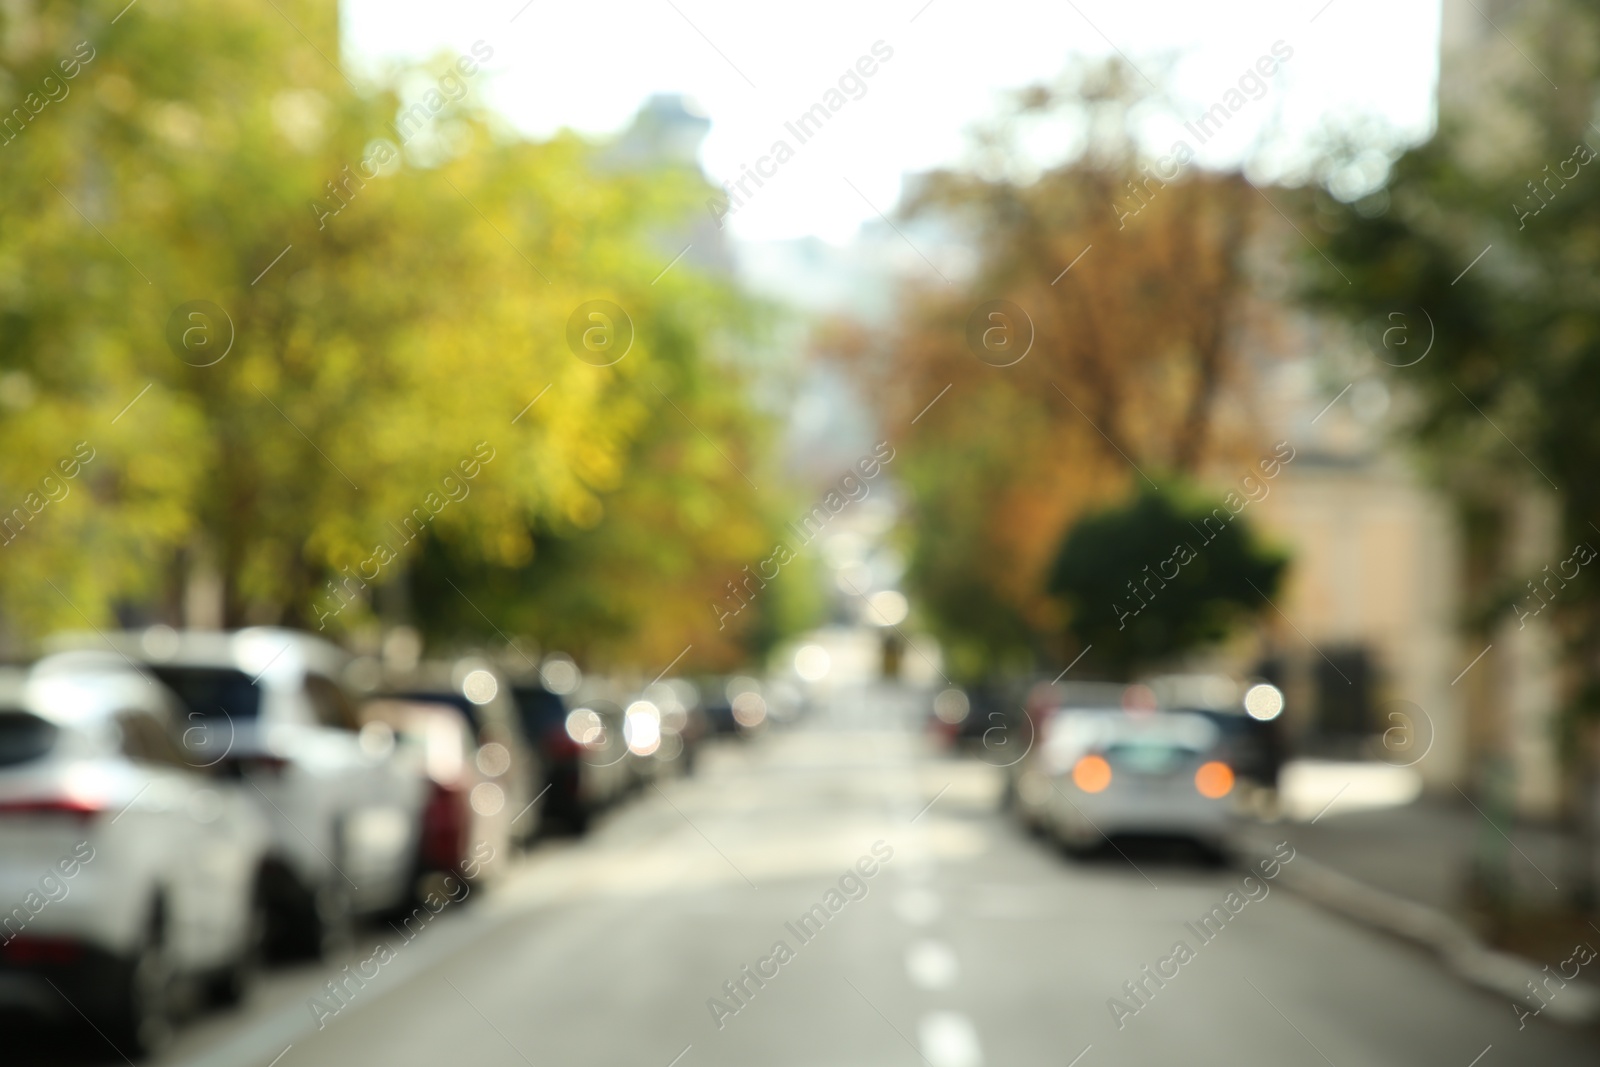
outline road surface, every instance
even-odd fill
[[[840,696],[800,727],[710,751],[693,779],[662,782],[602,821],[583,842],[553,842],[534,851],[504,881],[405,928],[366,931],[341,967],[315,964],[272,973],[247,1007],[191,1022],[161,1062],[188,1067],[343,1067],[354,1064],[576,1065],[913,1067],[1183,1065],[1389,1067],[1600,1063],[1596,1036],[1533,1019],[1520,1032],[1511,1004],[1451,979],[1429,956],[1347,922],[1264,882],[1209,942],[1195,935],[1198,920],[1247,887],[1242,870],[1209,868],[1147,852],[1076,864],[1017,830],[997,809],[1001,774],[981,761],[935,755],[906,724],[917,717],[902,694],[884,690]],[[91,1034],[79,1048],[58,1037],[31,1037],[19,1062],[123,1063]],[[324,984],[348,974],[339,998]]]

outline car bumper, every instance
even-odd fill
[[[11,905],[0,916],[0,945],[16,938],[67,938],[110,953],[126,950],[136,939],[138,932],[137,916],[148,913],[145,902],[133,900],[130,886],[113,884],[110,868],[98,871],[90,867],[82,868],[74,877],[53,882],[66,893],[54,900],[44,897],[36,885],[0,880],[0,901]],[[0,958],[4,957],[4,948],[0,947]],[[37,907],[36,911],[28,906],[30,902]]]
[[[76,957],[70,960],[18,960],[17,948],[33,942],[20,938],[0,951],[0,1009],[52,1020],[72,1020],[84,1016],[94,1019],[113,1014],[121,987],[121,976],[127,965],[123,960],[97,947],[75,943]]]
[[[1188,791],[1158,789],[1140,790],[1115,788],[1099,794],[1084,793],[1068,781],[1059,781],[1051,821],[1057,832],[1068,841],[1086,844],[1103,837],[1126,836],[1165,836],[1190,838],[1209,843],[1218,843],[1227,837],[1235,819],[1228,799],[1210,800]]]

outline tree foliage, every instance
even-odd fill
[[[1236,627],[1267,606],[1284,571],[1287,557],[1262,545],[1241,514],[1191,491],[1146,489],[1125,504],[1081,518],[1065,536],[1049,577],[1049,590],[1067,603],[1070,631],[1087,653],[1086,666],[1125,680],[1138,668],[1157,666],[1206,645],[1224,640]]]
[[[1077,516],[1124,495],[1141,470],[1171,470],[1194,476],[1250,443],[1248,351],[1258,320],[1247,251],[1265,205],[1241,175],[1200,170],[1189,151],[1146,152],[1134,135],[1134,115],[1144,99],[1134,76],[1120,63],[1074,68],[1059,86],[1031,89],[981,138],[972,169],[931,173],[921,184],[908,212],[913,224],[941,227],[976,248],[975,269],[947,285],[930,282],[910,294],[901,332],[869,377],[883,404],[907,422],[948,384],[949,392],[917,422],[904,471],[917,539],[908,577],[965,674],[1003,663],[1060,656],[1063,617],[1045,582],[1063,532]],[[990,326],[1014,331],[1015,347],[986,355],[968,340]],[[1040,170],[1030,149],[1050,144],[1062,161]],[[984,309],[1003,299],[1021,310],[996,319]]]
[[[1479,639],[1545,605],[1568,647],[1564,685],[1571,708],[1600,706],[1600,602],[1592,567],[1544,581],[1577,544],[1600,545],[1600,437],[1593,411],[1600,384],[1600,195],[1594,161],[1599,140],[1590,119],[1600,68],[1592,44],[1598,25],[1591,5],[1558,3],[1516,32],[1526,59],[1563,88],[1554,91],[1533,68],[1515,67],[1526,78],[1490,83],[1485,107],[1463,112],[1444,94],[1439,131],[1428,142],[1399,150],[1381,187],[1352,202],[1308,190],[1303,213],[1325,235],[1320,242],[1329,262],[1308,253],[1308,298],[1362,328],[1381,371],[1403,400],[1410,434],[1427,464],[1458,505],[1466,531],[1465,623]],[[1561,527],[1552,558],[1530,563],[1516,552],[1518,518],[1539,495],[1555,500]],[[1329,152],[1328,171],[1336,175],[1355,153],[1336,144]],[[1498,739],[1479,735],[1476,747],[1499,746]]]
[[[640,172],[600,166],[597,147],[567,133],[539,144],[510,133],[475,101],[474,80],[493,43],[357,85],[340,69],[332,3],[146,0],[112,21],[121,5],[47,1],[0,11],[4,94],[20,101],[49,75],[68,88],[0,148],[0,512],[28,511],[26,527],[4,544],[0,605],[21,632],[139,618],[176,619],[195,576],[217,575],[227,623],[279,621],[342,630],[362,623],[383,587],[404,586],[428,544],[489,574],[528,567],[544,541],[603,532],[608,506],[651,525],[662,578],[641,558],[615,573],[597,551],[569,575],[621,617],[691,618],[681,587],[732,565],[765,520],[750,487],[718,470],[717,448],[757,470],[761,440],[721,346],[751,321],[737,296],[683,264],[657,279],[672,255],[660,241],[704,200],[704,180],[685,168]],[[566,337],[573,309],[595,299],[620,305],[633,325],[632,349],[611,367],[575,357]],[[81,440],[95,452],[67,497],[32,515],[24,497]],[[82,41],[94,54],[69,81],[58,66]],[[174,309],[200,299],[224,312],[192,320]],[[174,320],[179,334],[193,322],[195,351],[168,346]],[[498,627],[475,609],[462,616],[479,635]],[[494,455],[469,480],[462,467],[485,448]],[[482,587],[460,587],[461,597],[491,601]],[[629,489],[632,480],[665,475],[659,486]],[[418,592],[408,611],[432,613]]]

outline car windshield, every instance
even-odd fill
[[[260,713],[261,689],[248,675],[238,669],[163,665],[150,668],[174,692],[190,712],[205,717],[226,717],[235,722],[256,719]]]
[[[0,767],[13,766],[30,762],[41,758],[51,750],[59,733],[56,726],[30,713],[13,709],[0,710]]]

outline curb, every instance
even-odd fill
[[[1441,910],[1411,901],[1354,879],[1301,854],[1282,868],[1278,881],[1293,892],[1330,911],[1433,951],[1448,970],[1473,986],[1508,997],[1516,1005],[1531,1005],[1529,983],[1536,987],[1548,976],[1544,967],[1533,961],[1488,947],[1470,929]],[[1600,989],[1571,979],[1543,1009],[1555,1021],[1569,1025],[1583,1025],[1600,1020]],[[1253,842],[1245,847],[1252,854],[1268,855]]]

